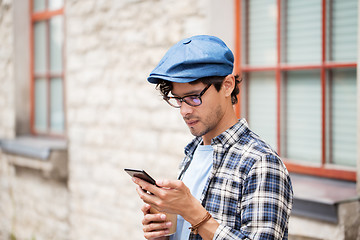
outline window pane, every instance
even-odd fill
[[[51,126],[51,130],[57,132],[63,132],[64,130],[64,122],[63,101],[63,86],[62,79],[60,78],[53,78],[52,80],[51,78],[50,90],[50,94],[51,98],[50,101],[51,107],[50,122]]]
[[[357,144],[356,130],[357,126],[357,121],[356,123],[357,115],[356,104],[357,100],[356,93],[356,69],[337,69],[333,71],[330,97],[331,95],[331,127],[332,133],[331,138],[332,162],[336,164],[351,166],[356,166],[357,150],[356,148]]]
[[[63,7],[64,1],[62,0],[49,0],[48,5],[50,10],[53,10],[58,9]]]
[[[271,72],[254,72],[249,75],[248,97],[249,101],[249,117],[248,115],[249,124],[253,130],[276,150],[277,149],[276,140],[276,89],[275,74]]]
[[[34,0],[33,5],[33,11],[36,12],[40,11],[44,11],[46,7],[45,2],[45,0]]]
[[[58,17],[53,17],[50,21],[50,69],[52,73],[57,73],[62,71],[62,61],[63,31],[63,17],[61,16],[56,16]]]
[[[330,14],[331,18],[331,25],[332,29],[330,30],[331,34],[330,45],[331,51],[331,60],[336,61],[357,61],[357,55],[357,17],[358,13],[357,0],[333,0]]]
[[[320,73],[317,71],[295,71],[287,73],[286,98],[286,105],[285,109],[286,115],[286,138],[285,142],[286,148],[285,150],[287,158],[296,160],[307,161],[315,163],[321,163],[321,128],[321,92]]]
[[[37,131],[46,131],[47,127],[47,88],[46,79],[42,78],[40,79],[36,79],[35,82],[35,127]]]
[[[286,42],[286,55],[284,60],[288,63],[308,63],[321,63],[321,22],[321,0],[290,0],[286,2],[286,32],[285,30],[286,39],[284,43]]]
[[[248,1],[249,7],[249,18],[248,22],[249,26],[248,31],[249,31],[248,40],[248,47],[249,55],[248,64],[255,65],[272,65],[276,63],[276,29],[277,9],[275,0],[252,0]]]
[[[35,74],[44,73],[46,72],[46,24],[45,20],[40,22],[36,22],[34,25],[34,68]]]

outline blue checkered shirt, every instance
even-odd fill
[[[214,150],[213,169],[203,191],[200,201],[207,210],[220,224],[216,231],[213,239],[253,239],[288,239],[288,222],[293,200],[293,194],[291,182],[287,169],[275,151],[248,128],[246,121],[242,119],[233,126],[212,140],[211,144]],[[180,166],[181,172],[191,159],[196,148],[202,141],[201,137],[196,137],[185,149],[185,157]],[[190,234],[189,239],[202,239],[200,235]]]

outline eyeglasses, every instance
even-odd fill
[[[201,96],[210,88],[211,84],[210,84],[204,88],[198,95],[190,95],[182,97],[165,97],[163,98],[167,103],[173,107],[178,108],[180,108],[182,104],[182,102],[184,102],[191,106],[198,106],[202,104]]]

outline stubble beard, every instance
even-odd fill
[[[210,127],[208,127],[202,131],[200,132],[196,132],[196,129],[193,127],[191,127],[189,128],[192,135],[196,137],[202,137],[202,136],[207,134],[211,130]]]
[[[197,124],[200,124],[204,126],[204,129],[197,132],[195,127],[189,127],[189,129],[192,135],[196,137],[201,137],[205,135],[211,131],[217,126],[219,122],[221,117],[223,116],[223,112],[220,106],[218,106],[213,112],[206,117],[205,122],[200,119],[196,119],[200,122]]]

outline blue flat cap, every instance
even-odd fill
[[[226,76],[232,73],[233,69],[234,55],[222,40],[214,36],[204,35],[197,35],[180,41],[170,48],[155,68],[150,74],[147,80],[151,83],[157,84],[160,80],[164,80],[181,83],[186,83],[194,81],[200,78],[214,76]]]

